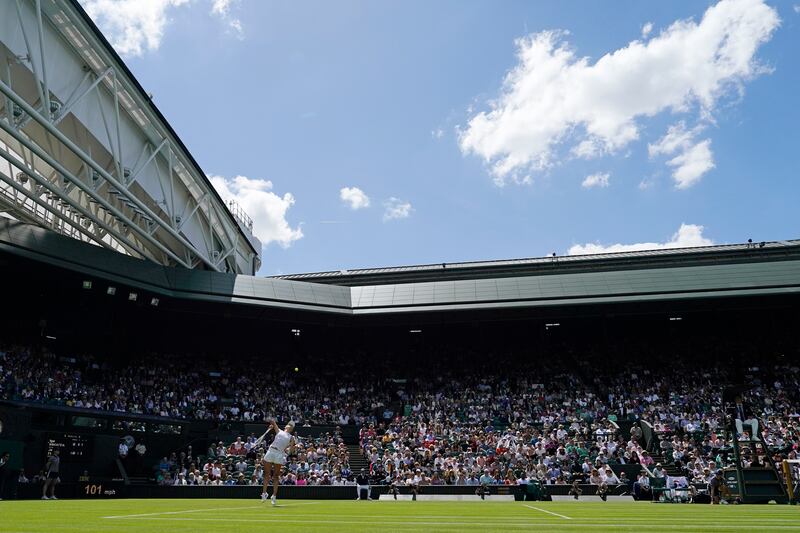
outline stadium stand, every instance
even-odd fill
[[[65,497],[257,497],[263,477],[260,461],[265,445],[256,443],[266,420],[296,421],[299,443],[281,475],[286,497],[355,498],[354,478],[365,474],[381,497],[476,500],[488,497],[589,499],[630,498],[659,501],[787,501],[780,480],[800,478],[800,345],[795,337],[800,310],[800,239],[564,257],[554,255],[495,261],[453,262],[258,277],[262,248],[249,217],[234,203],[225,203],[153,101],[76,1],[0,3],[8,10],[7,71],[2,85],[6,118],[0,145],[9,162],[0,220],[0,274],[5,282],[0,317],[0,498],[41,498],[44,481],[55,474]],[[110,114],[74,103],[91,93]],[[61,458],[54,473],[40,469],[57,450]],[[133,169],[123,166],[122,155],[143,154]],[[118,140],[106,142],[94,134],[116,128]],[[42,78],[27,33],[37,37]]]
[[[260,452],[245,446],[264,431],[264,419],[294,420],[303,446],[283,474],[287,497],[356,497],[350,484],[363,467],[380,493],[395,485],[400,494],[474,494],[482,485],[520,497],[568,496],[575,480],[581,497],[632,494],[638,498],[674,500],[703,496],[715,471],[737,471],[727,480],[733,493],[748,496],[743,467],[764,487],[778,479],[777,463],[797,457],[800,348],[793,333],[800,312],[795,292],[800,251],[794,242],[607,255],[596,258],[529,260],[396,268],[267,279],[156,266],[19,224],[0,224],[0,260],[10,305],[0,309],[0,416],[14,471],[21,471],[18,494],[36,496],[31,484],[54,446],[75,452],[62,465],[61,478],[76,494],[95,478],[121,495],[170,497],[182,483],[198,485],[183,492],[214,498],[217,491],[248,498],[258,494]],[[732,390],[759,422],[757,434],[733,435]]]
[[[745,394],[762,423],[759,438],[764,444],[760,453],[745,451],[744,465],[776,465],[786,458],[795,459],[800,445],[800,372],[782,353],[765,354],[762,342],[727,344],[723,338],[703,337],[681,347],[681,343],[626,342],[607,351],[561,343],[550,347],[556,352],[547,362],[510,353],[482,356],[463,347],[435,346],[410,354],[374,358],[364,354],[341,358],[307,356],[303,363],[311,372],[270,370],[268,362],[250,357],[205,359],[183,356],[148,355],[122,362],[92,354],[57,354],[39,346],[8,345],[0,353],[0,395],[10,401],[223,423],[291,419],[304,426],[327,425],[334,431],[302,439],[280,480],[285,485],[352,486],[354,475],[365,467],[377,486],[515,486],[534,481],[548,487],[566,487],[576,480],[591,494],[608,492],[674,500],[705,492],[713,472],[733,465],[734,448],[721,404],[723,384],[735,379],[720,362],[735,348],[753,365],[746,370],[756,385]],[[263,477],[259,463],[264,448],[254,448],[255,433],[203,446],[205,453],[178,450],[154,464],[150,480],[161,485],[261,485]],[[356,438],[346,442],[339,427],[360,427]],[[645,473],[649,490],[642,491],[639,475]],[[676,491],[675,482],[687,481],[686,492]],[[615,357],[628,361],[620,373]],[[405,359],[409,363],[400,370],[394,364]]]

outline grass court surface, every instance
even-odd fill
[[[576,502],[451,502],[335,501],[282,500],[276,508],[256,500],[212,500],[190,499],[136,500],[112,500],[0,501],[0,529],[4,532],[129,532],[134,531],[207,532],[250,531],[313,532],[474,531],[511,531],[515,530],[578,531],[800,531],[800,507],[780,506],[722,506],[679,504]]]

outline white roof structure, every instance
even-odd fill
[[[169,124],[76,0],[9,0],[0,4],[0,212],[15,219],[161,265],[252,275],[259,269],[261,245],[252,232],[252,221],[236,206],[227,206]]]

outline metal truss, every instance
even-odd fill
[[[254,275],[259,266],[260,243],[252,234],[252,221],[236,206],[226,207],[200,169],[113,51],[73,0],[6,0],[0,7],[0,18],[6,18],[6,29],[14,16],[17,30],[0,33],[0,101],[0,208],[16,217],[97,245],[162,264]]]

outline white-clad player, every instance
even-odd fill
[[[276,422],[272,420],[269,427],[275,434],[274,438],[263,458],[264,470],[264,481],[262,497],[262,501],[266,501],[269,481],[271,476],[273,483],[273,490],[271,498],[272,505],[276,505],[276,501],[280,482],[280,476],[283,465],[286,463],[286,449],[290,448],[290,453],[294,453],[295,441],[293,434],[295,427],[294,421],[287,423],[284,430],[280,430]]]

